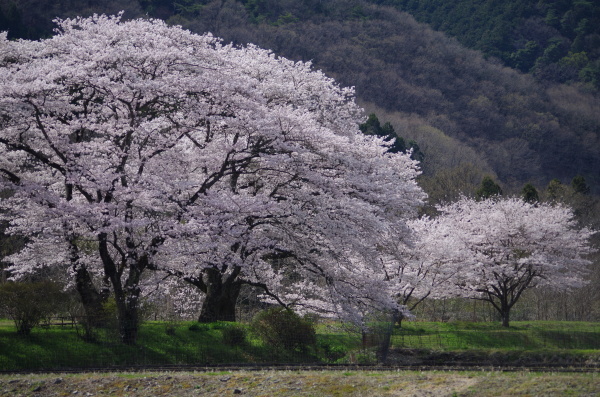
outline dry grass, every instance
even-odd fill
[[[64,374],[0,375],[0,396],[139,396],[143,397],[166,396],[225,396],[229,395],[282,397],[287,396],[520,396],[536,395],[553,396],[591,396],[600,391],[600,374],[530,373],[475,372],[405,371],[390,372],[364,371],[349,372],[329,371],[240,371],[232,372],[117,373]]]

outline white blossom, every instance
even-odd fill
[[[457,202],[439,207],[440,216],[433,219],[422,219],[419,229],[424,233],[424,250],[427,254],[430,266],[439,266],[439,275],[448,280],[446,287],[440,291],[446,295],[457,294],[489,301],[506,319],[507,325],[509,311],[527,288],[550,285],[566,289],[579,287],[583,285],[591,263],[586,256],[593,251],[589,241],[592,231],[586,228],[579,228],[571,210],[561,204],[529,203],[517,198],[494,198],[478,201],[464,197]]]
[[[417,164],[404,154],[387,154],[384,140],[362,135],[357,128],[363,112],[353,101],[353,90],[341,87],[307,63],[293,62],[256,47],[227,46],[209,34],[200,36],[156,20],[120,21],[120,17],[97,16],[58,21],[57,36],[37,42],[0,40],[0,172],[3,186],[15,193],[1,203],[11,221],[11,232],[33,237],[27,249],[11,258],[14,272],[26,272],[37,266],[53,266],[73,259],[73,246],[82,249],[85,240],[87,267],[111,279],[114,288],[139,297],[140,275],[150,269],[189,279],[199,278],[208,267],[265,286],[284,302],[314,306],[338,313],[355,312],[366,304],[394,305],[382,276],[377,245],[391,228],[400,232],[400,242],[410,233],[406,226],[425,196],[416,183]],[[273,255],[287,255],[286,267],[273,267]],[[286,282],[291,276],[300,282],[291,288]]]

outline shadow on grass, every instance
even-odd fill
[[[317,335],[317,344],[302,351],[284,351],[265,345],[248,330],[246,341],[239,345],[231,346],[224,343],[222,331],[226,324],[213,324],[177,323],[174,327],[158,322],[148,322],[141,326],[137,346],[121,345],[115,332],[108,330],[97,330],[96,342],[85,342],[78,334],[77,329],[52,327],[47,329],[35,328],[29,336],[18,336],[13,326],[0,326],[0,370],[91,368],[126,366],[187,364],[201,365],[238,364],[327,364],[346,363],[354,354],[357,362],[367,353],[361,334],[332,329],[322,329]],[[392,348],[449,351],[473,350],[506,352],[543,351],[600,350],[600,331],[598,323],[540,323],[533,322],[516,324],[506,330],[497,324],[481,323],[407,323],[401,328],[396,328],[392,337]]]

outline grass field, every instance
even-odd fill
[[[231,324],[225,323],[203,324],[199,325],[189,322],[176,323],[148,322],[141,326],[138,345],[126,346],[118,342],[118,335],[108,330],[98,331],[96,342],[86,342],[80,337],[81,329],[66,327],[35,328],[29,336],[18,336],[11,321],[0,321],[0,370],[13,370],[55,368],[93,368],[134,365],[196,364],[201,365],[261,363],[374,363],[373,348],[364,347],[362,335],[338,328],[335,324],[319,324],[318,329],[318,344],[308,352],[285,352],[264,345],[250,334],[245,345],[231,346],[223,343],[223,330]],[[457,355],[469,352],[471,359],[479,354],[500,353],[521,359],[523,353],[544,355],[543,361],[548,361],[555,357],[583,357],[578,361],[600,358],[600,323],[572,322],[515,322],[508,330],[491,323],[441,323],[405,322],[402,328],[395,328],[392,338],[392,349],[418,349],[423,351],[448,352]]]

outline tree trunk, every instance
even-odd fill
[[[103,305],[108,297],[109,291],[98,292],[93,282],[92,278],[85,265],[82,264],[77,243],[77,238],[74,233],[70,233],[68,238],[70,259],[70,263],[75,275],[75,286],[80,298],[85,314],[84,323],[88,332],[90,331],[91,327],[95,327],[102,324],[105,320],[103,314]],[[69,229],[68,224],[64,228]]]
[[[94,327],[101,325],[104,321],[103,305],[106,301],[108,297],[107,291],[98,292],[92,281],[90,274],[84,266],[78,266],[75,272],[75,279],[76,289],[80,297],[86,318],[86,324]]]
[[[507,312],[502,314],[502,326],[505,327],[509,327],[509,313]]]
[[[204,323],[218,321],[236,321],[236,314],[235,310],[242,283],[236,280],[232,280],[231,277],[224,281],[221,273],[216,269],[206,269],[205,274],[204,283],[206,287],[205,298],[201,308],[201,312],[198,321]]]
[[[139,258],[133,258],[127,269],[127,277],[124,283],[122,281],[122,270],[119,271],[109,252],[107,235],[104,233],[99,234],[99,251],[104,267],[104,273],[112,286],[117,307],[118,327],[121,340],[124,344],[133,345],[137,342],[139,319],[139,313],[138,315],[140,290],[139,284],[143,270],[148,266],[148,259],[145,255]]]
[[[502,325],[504,327],[509,327],[509,319],[511,306],[509,306],[506,302],[502,301],[500,313],[501,317]]]
[[[139,298],[141,291],[139,284],[142,272],[146,265],[147,257],[144,257],[129,266],[129,273],[124,286],[121,288],[114,287],[116,303],[117,302],[119,330],[122,342],[126,344],[132,345],[136,343],[137,339],[139,324]]]
[[[137,298],[135,298],[136,303],[132,304],[127,302],[123,305],[117,304],[118,310],[118,318],[119,332],[121,340],[124,344],[133,345],[136,343],[138,334],[139,317],[138,315]],[[127,300],[131,300],[131,298],[127,298]]]
[[[490,293],[489,296],[483,300],[489,303],[496,311],[500,315],[501,321],[501,325],[504,327],[509,327],[510,310],[514,304],[514,300],[509,305],[508,299],[505,295],[498,297],[498,300],[493,299],[493,297]]]

